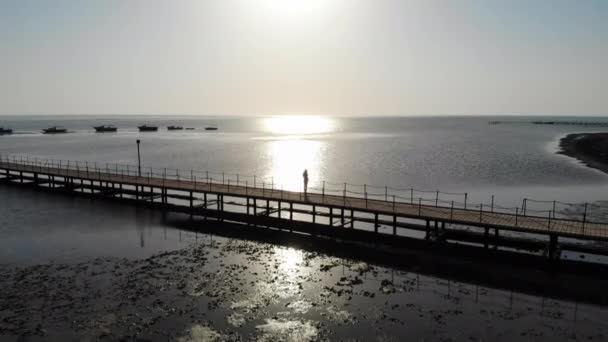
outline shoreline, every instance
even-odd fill
[[[557,153],[573,158],[578,160],[588,167],[596,169],[608,174],[608,133],[603,132],[601,133],[576,133],[570,134],[560,139],[559,146],[560,149]]]

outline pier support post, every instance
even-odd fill
[[[312,222],[313,224],[316,223],[316,205],[313,204],[312,209]]]
[[[266,216],[269,217],[270,217],[270,203],[268,199],[266,201]],[[271,227],[267,224],[266,227],[267,229]],[[269,221],[268,219],[267,222]]]
[[[344,208],[341,208],[341,227],[344,228],[345,228],[345,223]]]
[[[551,234],[550,236],[549,249],[548,253],[548,257],[550,260],[554,260],[557,256],[556,254],[558,241],[558,236],[555,234]]]
[[[290,221],[293,221],[293,202],[290,202],[290,208],[289,206],[290,216]]]
[[[488,249],[489,232],[489,228],[485,227],[484,230],[485,230],[484,237],[484,248]]]
[[[220,218],[219,220],[220,222],[224,222],[223,214],[224,210],[224,195],[219,195],[219,194],[217,195],[218,207],[219,211],[222,213]]]
[[[397,235],[397,217],[395,214],[393,217],[393,235]]]
[[[330,207],[329,210],[330,208],[329,222],[329,226],[333,226],[333,208]]]
[[[290,222],[291,220],[290,228],[290,232],[293,232],[293,202],[290,202]]]
[[[353,229],[354,227],[354,210],[351,209],[350,212],[350,228]]]
[[[250,201],[249,197],[246,197],[246,212],[247,216],[250,216]],[[251,221],[250,218],[247,222],[247,226],[249,226],[251,225]]]
[[[375,213],[374,218],[374,231],[377,235],[378,232],[379,224],[378,216],[379,217],[378,213]]]
[[[429,240],[430,236],[429,237],[430,233],[430,220],[427,219],[426,222],[426,229],[425,240]]]
[[[194,210],[193,201],[193,193],[194,192],[190,191],[190,196],[189,200],[190,204],[190,220],[194,219],[193,218],[193,208]]]
[[[20,183],[23,184],[23,173],[21,170],[19,174],[20,174]]]

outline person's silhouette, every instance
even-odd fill
[[[307,169],[305,169],[302,176],[303,176],[304,188],[304,192],[306,195],[307,191],[308,181],[309,181]]]

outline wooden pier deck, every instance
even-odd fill
[[[487,239],[491,228],[497,236],[500,230],[544,235],[550,237],[550,250],[556,249],[558,236],[583,240],[608,241],[608,223],[588,222],[584,216],[582,220],[556,218],[550,213],[547,217],[497,212],[490,208],[463,209],[452,206],[431,205],[419,203],[405,203],[386,196],[385,200],[348,196],[345,190],[342,196],[322,193],[307,193],[280,190],[273,187],[241,185],[235,185],[225,181],[219,182],[207,178],[200,180],[194,177],[187,179],[155,175],[151,172],[140,176],[136,169],[127,171],[95,168],[82,169],[79,164],[53,165],[46,163],[28,161],[0,160],[0,176],[6,181],[21,183],[47,184],[49,188],[59,188],[108,196],[116,198],[134,194],[138,201],[169,205],[168,198],[177,198],[189,203],[183,206],[192,214],[202,209],[207,210],[214,206],[223,213],[226,202],[223,197],[247,199],[247,217],[252,207],[254,215],[270,216],[275,214],[279,220],[294,221],[293,213],[308,213],[314,224],[318,224],[317,217],[328,217],[327,226],[353,227],[355,221],[373,223],[374,233],[379,233],[378,227],[392,224],[392,234],[397,234],[397,229],[407,227],[403,219],[419,220],[426,228],[428,238],[429,232],[447,224],[483,228]],[[353,212],[363,213],[369,217],[354,217]],[[310,208],[306,210],[294,209],[294,205]],[[281,210],[289,213],[288,219],[281,215]],[[264,205],[258,206],[260,200]],[[271,207],[270,202],[277,205]]]

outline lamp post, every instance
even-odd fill
[[[138,138],[136,141],[137,145],[138,161],[138,176],[141,177],[141,165],[140,148],[140,141]]]

